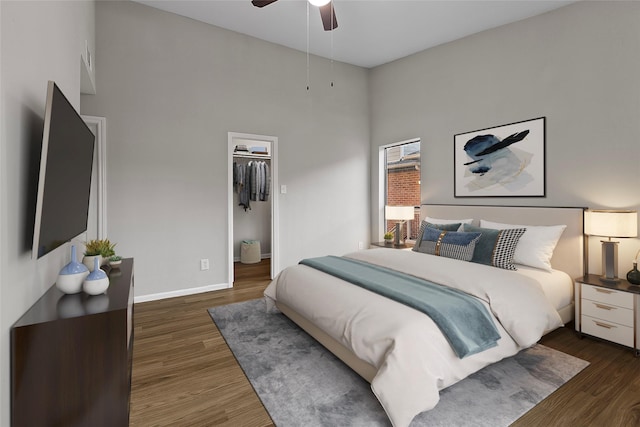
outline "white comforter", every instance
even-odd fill
[[[501,336],[498,346],[463,359],[458,358],[434,322],[426,315],[411,308],[306,266],[298,265],[287,268],[278,275],[265,291],[266,296],[289,306],[353,352],[358,357],[378,369],[370,386],[395,427],[408,426],[417,413],[433,408],[439,400],[439,390],[447,387],[488,365],[535,344],[545,332],[561,326],[562,322],[557,312],[546,299],[540,285],[533,279],[511,271],[414,252],[380,248],[352,253],[346,256],[401,271],[467,292],[483,301],[497,319],[495,323]]]

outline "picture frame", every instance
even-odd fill
[[[537,118],[458,134],[454,135],[454,197],[546,197],[545,162],[546,117]]]

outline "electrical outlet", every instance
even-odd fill
[[[358,249],[360,250],[364,249],[364,244],[361,240],[358,244]]]
[[[200,262],[200,271],[209,270],[209,259],[201,259]]]

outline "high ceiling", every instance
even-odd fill
[[[514,22],[564,6],[575,1],[547,0],[412,0],[333,0],[338,26],[334,31],[324,32],[318,8],[310,5],[304,0],[281,0],[262,8],[254,7],[249,0],[133,0],[140,3],[298,50],[307,52],[307,34],[309,53],[367,68],[374,67],[435,46],[485,30]],[[309,13],[307,33],[307,9]]]

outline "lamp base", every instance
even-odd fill
[[[618,241],[604,240],[600,242],[602,242],[602,279],[610,281],[619,281],[617,276],[618,272]]]
[[[398,221],[396,224],[395,230],[395,234],[394,245],[397,246],[402,246],[404,243],[402,237],[401,239],[402,231],[402,226],[404,222],[405,221]]]

